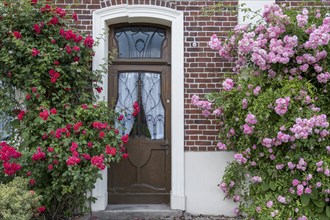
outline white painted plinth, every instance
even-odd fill
[[[224,173],[227,162],[232,160],[234,153],[230,152],[185,152],[185,184],[186,206],[186,212],[193,214],[217,215],[234,216],[233,210],[237,205],[230,200],[224,200],[224,194],[218,186]]]
[[[105,170],[101,171],[102,177],[104,179],[98,179],[95,185],[95,187],[92,191],[92,196],[96,198],[96,202],[91,204],[92,211],[96,211],[105,210],[108,204],[108,200],[107,183],[107,167]]]

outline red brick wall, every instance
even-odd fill
[[[228,30],[232,29],[237,23],[237,17],[236,13],[230,10],[219,13],[213,16],[202,16],[201,9],[205,7],[213,5],[220,0],[199,1],[193,0],[188,1],[162,0],[79,0],[80,5],[72,5],[78,0],[56,0],[56,4],[62,7],[69,5],[78,15],[77,27],[84,32],[91,33],[92,27],[92,12],[98,9],[123,4],[141,4],[162,6],[178,10],[184,12],[184,70],[185,82],[184,86],[185,96],[185,151],[217,151],[216,145],[217,125],[216,120],[207,120],[201,115],[201,111],[197,109],[190,104],[190,100],[193,94],[203,97],[204,94],[215,91],[219,91],[225,73],[230,73],[232,65],[231,63],[219,58],[218,54],[208,48],[207,44],[211,35],[215,33],[219,36],[223,38],[227,36]],[[277,0],[276,3],[287,3],[293,6],[297,6],[302,0],[293,0],[289,1],[283,0]],[[238,0],[221,0],[226,5],[237,6]]]
[[[223,74],[231,71],[231,63],[225,61],[219,58],[216,52],[209,49],[207,45],[211,35],[216,33],[220,36],[225,37],[228,31],[234,27],[237,23],[237,15],[231,11],[220,13],[214,16],[202,16],[201,9],[208,5],[214,5],[216,1],[195,1],[141,0],[80,0],[80,5],[74,5],[75,0],[56,0],[56,4],[61,7],[69,5],[78,15],[79,20],[75,25],[83,32],[91,33],[92,27],[92,12],[98,9],[115,5],[124,4],[142,4],[162,6],[178,10],[184,12],[184,58],[185,64],[184,68],[185,82],[185,151],[215,151],[217,128],[216,120],[211,121],[207,120],[201,115],[201,111],[190,105],[190,99],[194,93],[202,97],[204,94],[215,91],[219,91]],[[223,0],[224,5],[236,6],[238,1],[236,0]]]
[[[237,17],[236,13],[230,11],[226,12],[222,12],[213,16],[202,16],[201,9],[208,4],[214,4],[214,2],[203,1],[199,2],[191,1],[179,1],[176,9],[184,12],[184,18],[185,36],[184,40],[185,74],[185,151],[216,151],[216,139],[218,127],[215,120],[207,120],[201,115],[201,111],[190,104],[191,98],[193,94],[199,95],[201,97],[205,94],[210,92],[219,91],[224,74],[230,72],[232,64],[220,58],[217,53],[209,49],[207,45],[211,35],[215,33],[222,37],[226,37],[229,30],[237,25]],[[238,4],[237,1],[225,1],[223,3],[235,6]],[[198,43],[196,47],[192,46],[194,42]]]

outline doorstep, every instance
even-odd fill
[[[92,215],[87,215],[81,218],[81,220],[129,220],[162,219],[166,219],[170,220],[175,219],[180,219],[184,213],[180,210],[174,210],[170,209],[169,205],[161,204],[126,204],[124,205],[108,205],[105,211],[101,211],[93,212]]]

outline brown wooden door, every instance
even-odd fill
[[[159,203],[169,203],[170,199],[171,177],[170,173],[171,167],[171,141],[170,120],[171,116],[170,107],[170,65],[168,61],[169,56],[167,54],[158,59],[147,57],[143,59],[129,58],[126,57],[122,58],[118,57],[110,68],[109,83],[109,101],[117,109],[127,109],[123,111],[127,114],[121,126],[126,128],[120,130],[122,134],[129,133],[129,141],[125,146],[129,156],[127,159],[123,159],[117,164],[113,164],[108,172],[108,190],[109,196],[108,200],[110,204]],[[135,118],[130,115],[130,106],[133,102],[137,102],[140,107],[140,112]],[[162,53],[168,53],[168,50],[163,50]],[[110,43],[113,47],[116,44]],[[139,39],[134,40],[139,43]]]

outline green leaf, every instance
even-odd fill
[[[321,208],[325,206],[325,201],[320,200],[322,201],[316,200],[312,200],[312,201],[316,206]]]
[[[321,215],[319,218],[319,220],[329,220],[329,217],[325,215]]]
[[[54,119],[57,123],[61,123],[62,121],[62,120],[59,116],[55,116]]]
[[[269,189],[269,185],[267,183],[263,182],[261,186],[262,187],[262,191],[267,191]]]
[[[16,119],[11,122],[11,126],[14,128],[19,128],[20,124],[20,121],[17,119]]]
[[[318,199],[318,190],[314,188],[312,191],[312,193],[310,195],[311,199],[316,200]]]
[[[330,206],[327,206],[326,209],[326,213],[327,217],[329,217],[330,219]]]
[[[275,191],[277,187],[275,182],[274,181],[270,181],[269,186],[269,188],[273,191]]]
[[[302,204],[303,208],[304,207],[308,206],[310,202],[310,198],[307,194],[303,194],[302,196],[301,194],[300,200]]]

